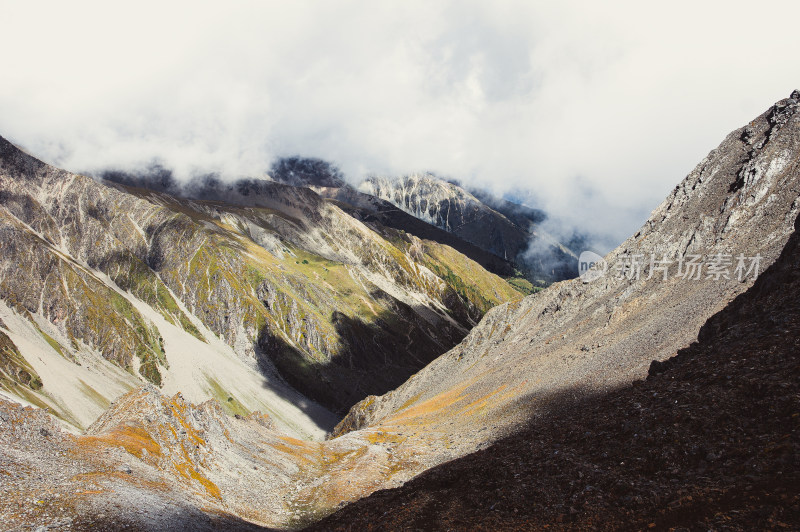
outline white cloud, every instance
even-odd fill
[[[124,8],[109,2],[0,2],[0,36],[4,73],[0,87],[0,133],[49,161],[78,172],[113,167],[131,168],[158,158],[182,175],[212,170],[234,175],[263,173],[274,156],[299,154],[335,161],[354,180],[369,172],[392,173],[429,170],[501,191],[523,188],[532,189],[543,207],[567,219],[590,216],[596,227],[621,239],[633,231],[678,181],[732,129],[739,127],[800,85],[796,57],[800,36],[790,25],[800,14],[796,2],[669,2],[445,2],[135,2]]]

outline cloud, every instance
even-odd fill
[[[423,169],[499,192],[531,190],[536,205],[577,226],[591,218],[595,230],[619,240],[631,234],[676,183],[731,130],[742,125],[800,85],[795,59],[800,37],[786,25],[800,15],[797,3],[675,2],[657,5],[641,2],[257,2],[136,2],[122,7],[110,2],[1,2],[0,36],[4,74],[0,89],[0,133],[48,161],[71,170],[136,169],[156,159],[182,176],[213,170],[227,176],[262,175],[276,156],[300,154],[332,160],[354,181],[369,173],[404,173]]]

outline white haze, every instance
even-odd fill
[[[332,160],[355,182],[368,173],[398,174],[425,169],[497,192],[532,190],[536,204],[564,220],[620,240],[635,230],[654,206],[732,129],[739,127],[800,86],[798,64],[800,6],[795,2],[366,2],[18,2],[0,1],[0,43],[4,57],[0,85],[0,134],[49,162],[76,171],[139,168],[157,159],[181,176],[214,170],[225,176],[262,175],[276,156],[299,154]]]

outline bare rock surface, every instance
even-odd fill
[[[486,251],[516,264],[525,271],[532,280],[555,281],[575,277],[576,255],[550,235],[542,231],[538,225],[545,217],[544,213],[514,205],[484,193],[480,199],[456,183],[443,180],[431,174],[411,174],[404,176],[370,176],[359,185],[358,190],[389,202],[411,215],[456,235]]]
[[[189,489],[181,489],[180,479],[167,476],[160,470],[138,460],[135,455],[144,454],[149,446],[145,438],[137,439],[133,427],[117,441],[107,434],[104,438],[77,437],[64,433],[55,421],[41,409],[35,409],[0,400],[0,514],[0,529],[7,530],[221,530],[233,528],[244,530],[260,530],[264,529],[232,515],[219,503]]]

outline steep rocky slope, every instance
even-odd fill
[[[314,530],[559,530],[620,529],[787,530],[800,526],[800,329],[800,217],[794,233],[780,257],[753,285],[702,326],[698,341],[661,364],[654,362],[646,380],[610,393],[588,393],[580,398],[565,394],[526,429],[483,450],[426,472],[400,488],[378,492],[349,506],[314,526]]]
[[[77,428],[86,427],[114,398],[146,381],[162,386],[167,393],[183,392],[195,402],[217,397],[230,413],[269,412],[284,429],[303,436],[321,436],[335,418],[308,397],[334,410],[343,410],[368,394],[388,391],[447,348],[458,342],[490,306],[520,297],[512,287],[462,255],[407,234],[377,232],[307,189],[251,179],[231,185],[208,179],[191,188],[191,198],[98,181],[48,167],[0,139],[0,328],[3,353],[0,384],[7,393],[48,409]]]
[[[505,278],[513,278],[517,273],[514,263],[485,250],[452,233],[417,218],[387,201],[358,191],[349,185],[338,187],[312,187],[318,194],[332,201],[348,213],[372,227],[383,227],[412,234],[420,238],[449,246],[473,260],[489,271]]]
[[[433,362],[396,390],[381,397],[372,397],[355,406],[337,428],[337,434],[364,427],[392,436],[402,434],[410,446],[425,450],[416,457],[420,470],[482,447],[571,390],[599,391],[622,385],[645,375],[652,359],[664,360],[695,340],[701,325],[753,282],[753,272],[738,279],[733,259],[728,278],[710,276],[705,269],[699,279],[678,276],[678,259],[700,254],[705,262],[717,254],[752,257],[761,255],[760,272],[774,261],[787,241],[800,206],[800,137],[799,92],[794,93],[745,127],[730,134],[716,150],[712,151],[653,213],[642,229],[605,258],[611,266],[605,276],[590,282],[580,279],[557,283],[538,295],[492,309],[460,345]],[[615,266],[629,262],[638,254],[646,262],[638,279],[633,269],[617,276]],[[651,253],[658,260],[673,260],[666,280],[660,270],[649,278]]]
[[[516,211],[510,203],[494,198],[489,201],[510,214],[514,213],[510,219],[455,183],[442,180],[431,174],[413,174],[401,177],[369,177],[357,187],[360,191],[390,202],[399,208],[420,219],[454,234],[499,257],[517,264],[528,272],[530,278],[550,281],[570,278],[575,276],[577,261],[573,253],[550,236],[538,230],[535,224],[543,218],[543,214],[520,206]],[[533,255],[525,254],[533,242],[542,250]]]

